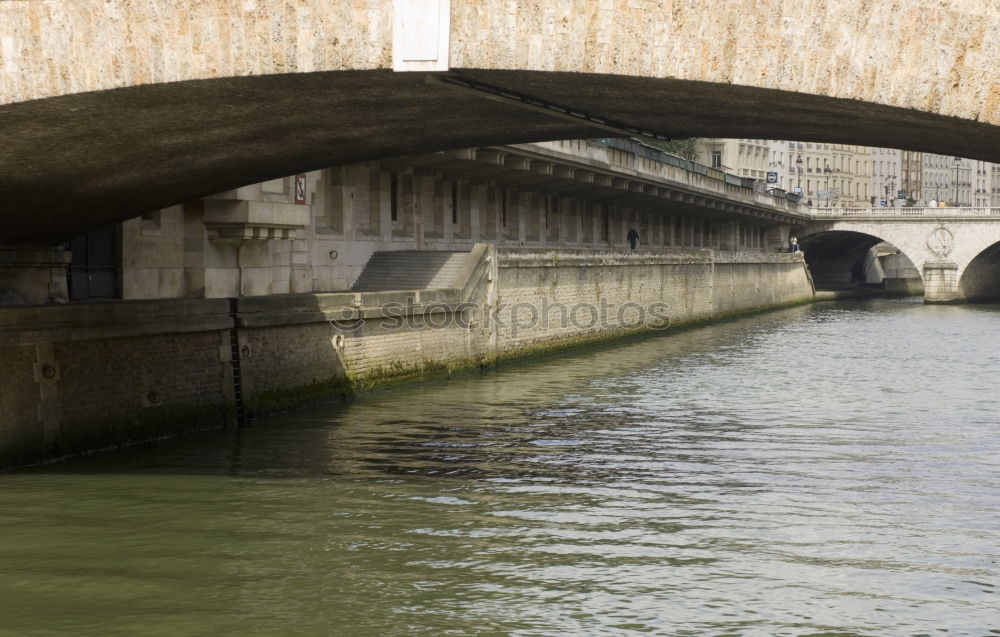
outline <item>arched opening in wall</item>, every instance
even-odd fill
[[[895,246],[876,236],[863,233],[846,231],[829,231],[801,237],[799,241],[817,290],[878,289],[890,294],[919,294],[923,292],[922,276],[910,258]]]
[[[966,301],[982,302],[1000,301],[1000,241],[988,247],[977,255],[966,267],[960,279],[959,284],[961,295]]]

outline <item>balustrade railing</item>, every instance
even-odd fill
[[[809,213],[817,217],[842,218],[871,217],[887,218],[954,217],[1000,217],[1000,207],[905,207],[825,208],[811,208]]]

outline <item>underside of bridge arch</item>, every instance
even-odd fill
[[[965,300],[983,302],[1000,300],[1000,241],[990,246],[978,254],[966,267],[960,279],[959,284],[961,297]]]
[[[828,231],[802,237],[799,241],[817,289],[834,289],[876,284],[880,285],[896,279],[919,281],[921,275],[909,257],[879,237],[863,233],[846,231]],[[913,291],[902,285],[897,291]]]
[[[102,225],[230,188],[333,165],[440,150],[486,145],[615,135],[593,123],[536,107],[542,102],[670,137],[732,137],[790,139],[926,150],[1000,162],[1000,126],[865,102],[728,84],[596,74],[463,69],[453,75],[503,90],[519,99],[493,97],[482,91],[428,80],[428,76],[379,70],[302,73],[174,82],[54,97],[0,106],[3,133],[0,142],[0,244],[55,244]]]

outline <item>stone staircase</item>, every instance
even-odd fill
[[[455,287],[469,256],[470,252],[434,251],[383,251],[374,253],[359,276],[352,289],[357,292],[446,288]]]

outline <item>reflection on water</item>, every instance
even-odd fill
[[[486,377],[461,378],[373,395],[344,408],[316,409],[262,421],[240,432],[210,432],[0,477],[0,635],[743,635],[1000,635],[1000,450],[996,389],[1000,382],[1000,314],[995,307],[933,307],[910,301],[872,301],[797,308],[503,369]]]

